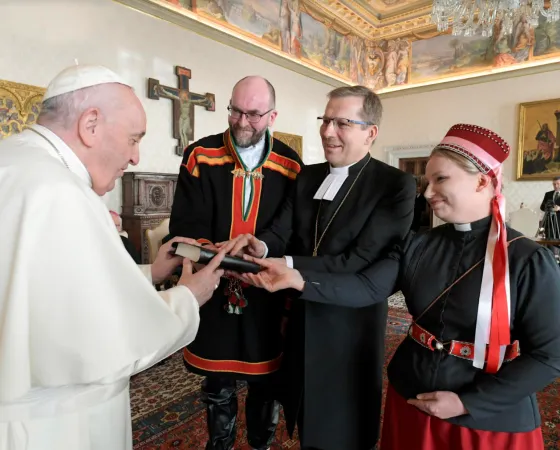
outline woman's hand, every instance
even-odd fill
[[[469,414],[458,395],[453,392],[447,391],[437,391],[435,392],[425,393],[417,395],[416,399],[409,399],[407,402],[428,414],[442,419],[446,419],[466,414]]]

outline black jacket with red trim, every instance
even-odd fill
[[[473,366],[471,350],[459,357],[449,354],[451,340],[472,344],[475,339],[478,308],[484,265],[480,264],[454,286],[453,283],[485,257],[490,226],[490,217],[471,223],[469,232],[456,230],[452,224],[446,224],[421,234],[411,233],[384,258],[357,274],[334,274],[302,271],[306,284],[301,297],[312,302],[360,308],[382,302],[394,291],[402,290],[413,319],[440,342],[447,343],[440,349],[423,345],[409,335],[400,344],[387,369],[388,378],[396,392],[405,399],[415,398],[418,394],[439,391],[451,391],[457,393],[469,413],[446,420],[454,424],[479,430],[514,433],[529,432],[540,426],[541,419],[535,394],[560,375],[560,272],[550,250],[526,238],[515,240],[522,234],[508,228],[507,239],[512,242],[508,249],[510,290],[512,310],[510,321],[511,341],[519,341],[521,356],[505,362],[495,375]],[[352,296],[341,300],[340,291],[353,292]],[[451,289],[430,307],[434,300],[452,284]]]
[[[303,163],[295,151],[280,141],[268,135],[265,148],[265,155],[260,165],[250,173],[251,189],[245,191],[244,167],[228,131],[220,134],[206,137],[192,144],[186,149],[181,166],[170,221],[170,235],[175,236],[184,236],[211,243],[225,241],[244,233],[256,234],[269,226],[293,188]],[[184,351],[185,363],[191,371],[204,375],[219,372],[221,377],[230,377],[242,379],[255,379],[274,372],[279,368],[282,356],[281,320],[284,308],[284,294],[274,294],[252,287],[243,287],[242,291],[248,303],[239,314],[228,313],[228,281],[223,279],[212,299],[200,309],[201,322],[196,339]],[[244,194],[250,196],[249,207],[243,211]]]

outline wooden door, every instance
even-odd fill
[[[413,175],[417,179],[425,175],[426,166],[429,158],[427,157],[419,157],[417,158],[401,158],[399,161],[399,166],[400,170]]]
[[[418,157],[414,158],[401,158],[399,161],[399,169],[405,172],[409,173],[415,177],[417,185],[417,193],[419,193],[422,197],[427,185],[425,178],[426,166],[429,159],[428,157]],[[424,206],[424,203],[422,199],[417,199],[417,204],[415,207],[415,217],[413,226],[418,232],[432,227],[432,213],[427,201]]]

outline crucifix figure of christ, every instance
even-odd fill
[[[185,149],[190,142],[194,140],[194,105],[204,106],[207,111],[215,111],[215,95],[210,93],[202,95],[189,91],[189,81],[191,77],[191,70],[180,66],[176,66],[175,72],[179,80],[179,84],[178,88],[169,87],[160,84],[158,79],[148,78],[148,98],[158,100],[161,98],[167,98],[173,101],[173,134],[174,138],[180,140],[176,148],[176,154],[181,157]]]

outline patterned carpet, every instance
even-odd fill
[[[199,390],[202,378],[187,372],[182,363],[182,356],[179,351],[162,364],[156,366],[134,377],[131,382],[131,401],[133,425],[134,450],[178,450],[183,449],[204,450],[207,437],[206,430],[206,416],[204,406],[200,400]],[[546,450],[560,450],[560,379],[538,395],[542,416]],[[390,308],[386,342],[386,364],[406,333],[409,319],[402,295],[396,294],[389,299]],[[245,432],[244,404],[246,389],[240,385],[238,392],[239,399],[238,430],[236,450],[249,450]],[[288,435],[283,417],[281,417],[273,449],[301,449],[296,435],[292,440]],[[388,381],[384,378],[384,390]]]

